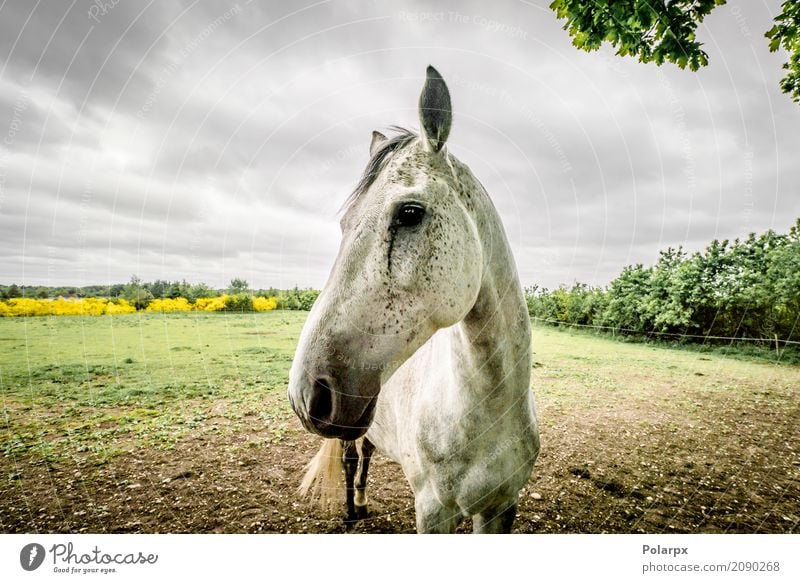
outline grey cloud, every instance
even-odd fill
[[[20,1],[4,3],[0,29],[0,53],[7,55],[7,74],[14,74],[32,82],[43,83],[68,95],[74,103],[80,105],[87,101],[92,105],[113,102],[118,98],[127,99],[146,89],[150,84],[146,69],[137,66],[139,60],[150,46],[156,59],[164,41],[157,41],[164,25],[175,12],[177,5],[162,3],[149,7],[131,2],[119,2],[96,22],[90,18],[90,7],[95,3],[85,0],[72,5],[32,4]]]
[[[133,271],[146,278],[182,278],[220,285],[240,274],[256,285],[323,285],[338,246],[338,209],[364,168],[370,131],[396,124],[417,127],[416,102],[426,64],[435,63],[450,84],[455,111],[450,150],[471,166],[492,197],[505,222],[524,284],[607,283],[626,263],[655,261],[659,249],[680,245],[694,251],[714,237],[731,238],[772,227],[783,231],[800,215],[799,176],[791,155],[800,150],[799,111],[778,89],[781,56],[768,53],[762,36],[777,8],[738,2],[716,9],[700,31],[712,64],[696,74],[667,65],[659,68],[614,56],[608,48],[589,54],[577,51],[545,3],[416,2],[248,3],[159,3],[148,6],[121,1],[92,21],[87,0],[72,8],[40,4],[24,27],[33,5],[8,1],[0,11],[0,54],[5,58],[0,87],[0,238],[5,250],[0,262],[4,282],[88,283],[126,280]],[[21,90],[28,99],[11,144],[3,144]]]

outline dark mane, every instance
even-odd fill
[[[403,149],[417,137],[417,134],[407,129],[397,126],[392,126],[391,129],[396,133],[390,137],[380,146],[378,150],[370,159],[358,183],[343,205],[342,210],[344,211],[373,184],[377,177],[386,166],[393,153]]]

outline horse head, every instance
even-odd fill
[[[373,131],[369,162],[361,179],[345,206],[341,220],[342,240],[333,269],[304,326],[290,375],[288,394],[293,408],[307,429],[325,437],[352,440],[364,434],[371,423],[382,383],[438,330],[461,321],[473,307],[480,288],[484,261],[475,209],[479,186],[467,169],[448,154],[446,146],[452,119],[450,96],[443,78],[430,66],[419,101],[420,135],[399,128],[391,138]]]

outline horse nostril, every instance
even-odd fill
[[[328,378],[320,377],[314,381],[313,391],[309,406],[309,414],[313,420],[324,421],[329,420],[333,406],[332,397],[333,399],[333,392]]]

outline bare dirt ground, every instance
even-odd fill
[[[534,388],[537,396],[543,448],[531,478],[521,495],[515,533],[797,533],[800,520],[800,369],[731,359],[537,330],[535,336]],[[282,533],[344,533],[343,508],[334,512],[313,509],[294,495],[304,466],[318,448],[319,439],[304,433],[286,406],[284,389],[275,388],[263,404],[244,412],[243,403],[211,395],[209,414],[166,446],[146,445],[132,433],[113,444],[121,453],[93,463],[91,456],[73,459],[39,455],[36,447],[0,457],[0,532]],[[372,533],[414,533],[413,496],[399,467],[377,453],[369,475],[370,518],[358,524],[357,531]],[[6,400],[6,425],[11,429],[37,412]],[[272,417],[259,417],[261,410],[285,412],[280,425]],[[45,439],[65,439],[60,433]]]
[[[543,450],[530,482],[522,492],[515,533],[797,532],[800,494],[797,411],[790,415],[763,407],[706,410],[709,423],[730,429],[716,434],[699,425],[678,434],[669,426],[660,426],[657,411],[626,426],[614,411],[587,421],[564,415],[542,419]],[[31,462],[21,470],[24,479],[5,480],[0,525],[3,532],[106,532],[345,533],[341,513],[315,510],[296,498],[295,491],[303,466],[317,448],[318,440],[297,430],[281,442],[243,456],[241,446],[247,435],[218,433],[215,438],[184,438],[172,450],[143,450],[116,458],[99,469]],[[398,465],[377,454],[370,475],[371,517],[357,526],[359,533],[414,532],[413,496]]]

